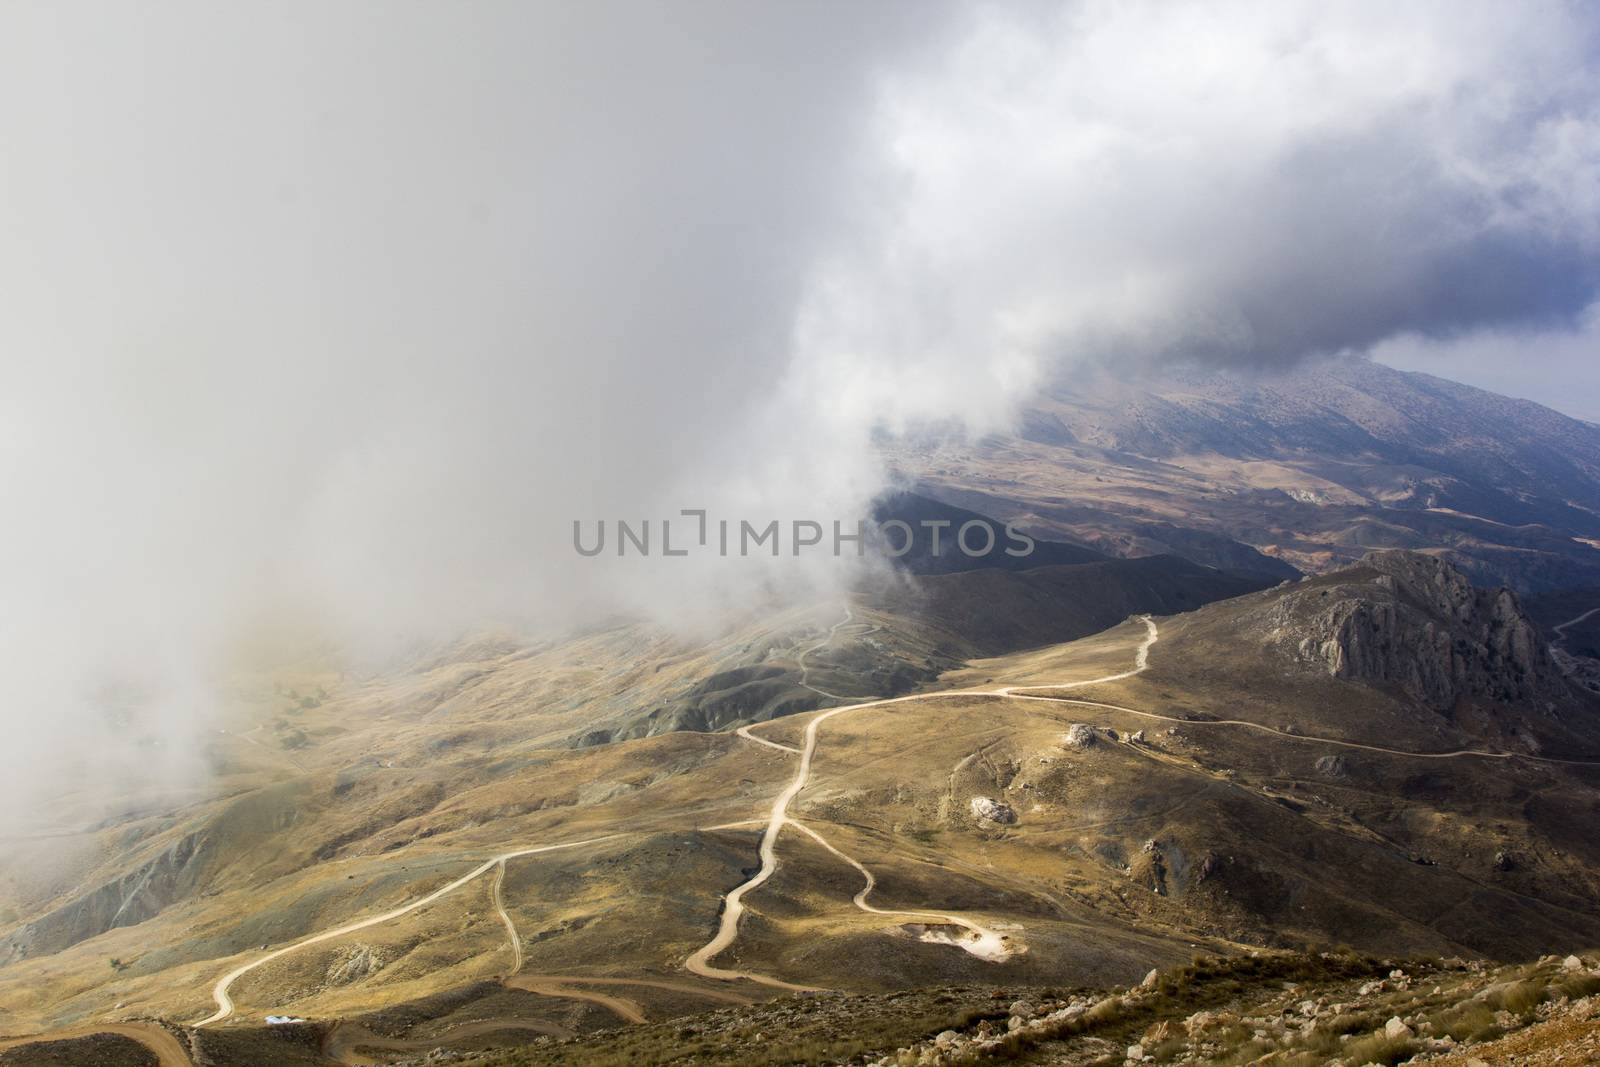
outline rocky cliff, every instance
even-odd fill
[[[1436,557],[1401,550],[1370,553],[1358,567],[1287,591],[1275,604],[1271,620],[1278,642],[1303,663],[1319,666],[1334,677],[1397,687],[1418,702],[1443,713],[1455,710],[1464,702],[1520,705],[1531,710],[1552,711],[1575,697],[1539,631],[1510,590],[1475,588],[1460,572]]]

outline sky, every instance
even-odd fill
[[[1411,332],[1380,342],[1370,350],[1370,357],[1395,368],[1432,374],[1509,396],[1531,400],[1573,417],[1600,425],[1600,304],[1590,304],[1574,321],[1549,328],[1525,328],[1514,325],[1475,331],[1463,336],[1432,338]]]
[[[0,667],[9,681],[0,804],[32,793],[37,769],[71,765],[114,790],[144,775],[194,774],[194,737],[213,722],[239,643],[266,628],[311,628],[363,654],[488,623],[551,628],[623,613],[699,630],[765,599],[829,595],[845,578],[818,560],[578,560],[570,549],[571,521],[659,516],[697,507],[755,519],[851,516],[884,481],[870,435],[938,421],[1004,428],[1041,382],[1078,360],[1106,360],[1153,369],[1174,358],[1263,367],[1326,352],[1378,359],[1540,398],[1581,417],[1600,418],[1594,351],[1600,211],[1600,16],[1578,4],[816,2],[203,4],[159,0],[144,5],[15,3],[0,8],[0,478]],[[165,742],[156,756],[101,742],[133,722]]]

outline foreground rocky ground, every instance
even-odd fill
[[[1202,959],[1187,967],[1152,974],[1136,989],[940,989],[871,997],[815,995],[569,1040],[544,1040],[515,1052],[441,1053],[409,1062],[504,1067],[563,1064],[851,1064],[875,1067],[927,1067],[1007,1062],[1096,1067],[1130,1067],[1134,1064],[1277,1065],[1284,1067],[1363,1067],[1367,1064],[1427,1063],[1459,1067],[1600,1063],[1600,955],[1548,957],[1533,964],[1493,968],[1480,962],[1393,960],[1331,954]]]
[[[1559,1067],[1600,1064],[1600,954],[1587,953],[1498,968],[1478,961],[1378,959],[1350,954],[1268,954],[1224,959],[1198,958],[1188,966],[1152,973],[1135,989],[949,987],[872,995],[814,994],[561,1039],[542,1037],[520,1047],[459,1051],[411,1041],[412,1052],[331,1040],[330,1028],[312,1023],[258,1030],[165,1030],[184,1045],[183,1059],[204,1067],[385,1062],[408,1067],[447,1063],[470,1067],[621,1067],[625,1065],[852,1065],[856,1067],[950,1067],[1008,1062],[1073,1067],[1168,1065],[1339,1067],[1425,1063],[1446,1067]],[[0,1065],[19,1067],[156,1064],[151,1051],[119,1036],[101,1035],[0,1050]],[[438,1037],[441,1047],[478,1030],[485,1044],[519,1040],[512,1032],[469,1021]]]

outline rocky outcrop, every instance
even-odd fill
[[[193,893],[202,880],[210,856],[204,831],[185,835],[130,873],[100,886],[22,926],[0,940],[0,965],[32,956],[52,954],[117,927],[131,926],[153,917],[170,904]]]
[[[381,969],[385,962],[380,951],[365,943],[353,946],[330,963],[326,972],[326,983],[331,986],[349,985],[369,977]]]
[[[1010,806],[986,797],[973,797],[970,802],[970,810],[974,817],[980,820],[1001,825],[1011,825],[1017,821],[1016,813]]]
[[[1545,707],[1571,698],[1571,691],[1535,624],[1524,615],[1515,594],[1507,589],[1479,589],[1442,559],[1413,552],[1385,551],[1369,554],[1343,583],[1314,582],[1291,588],[1275,603],[1270,620],[1274,640],[1303,662],[1322,667],[1333,677],[1398,687],[1417,701],[1442,712],[1467,700]]]
[[[1082,750],[1092,747],[1096,742],[1099,735],[1093,726],[1083,723],[1073,723],[1062,737],[1063,746],[1072,749]]]

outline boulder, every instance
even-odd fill
[[[1017,820],[1016,813],[1010,806],[986,797],[974,797],[970,802],[970,810],[975,817],[981,820],[1003,825],[1014,824]]]
[[[1150,1047],[1164,1042],[1174,1037],[1176,1032],[1172,1022],[1167,1019],[1148,1027],[1141,1040],[1140,1044]]]
[[[1094,745],[1098,739],[1098,734],[1094,727],[1083,723],[1073,723],[1068,729],[1063,737],[1062,742],[1065,747],[1081,750],[1086,749]]]
[[[1342,754],[1327,754],[1318,758],[1315,763],[1315,769],[1318,774],[1331,778],[1345,778],[1349,771],[1349,765],[1348,758]]]

